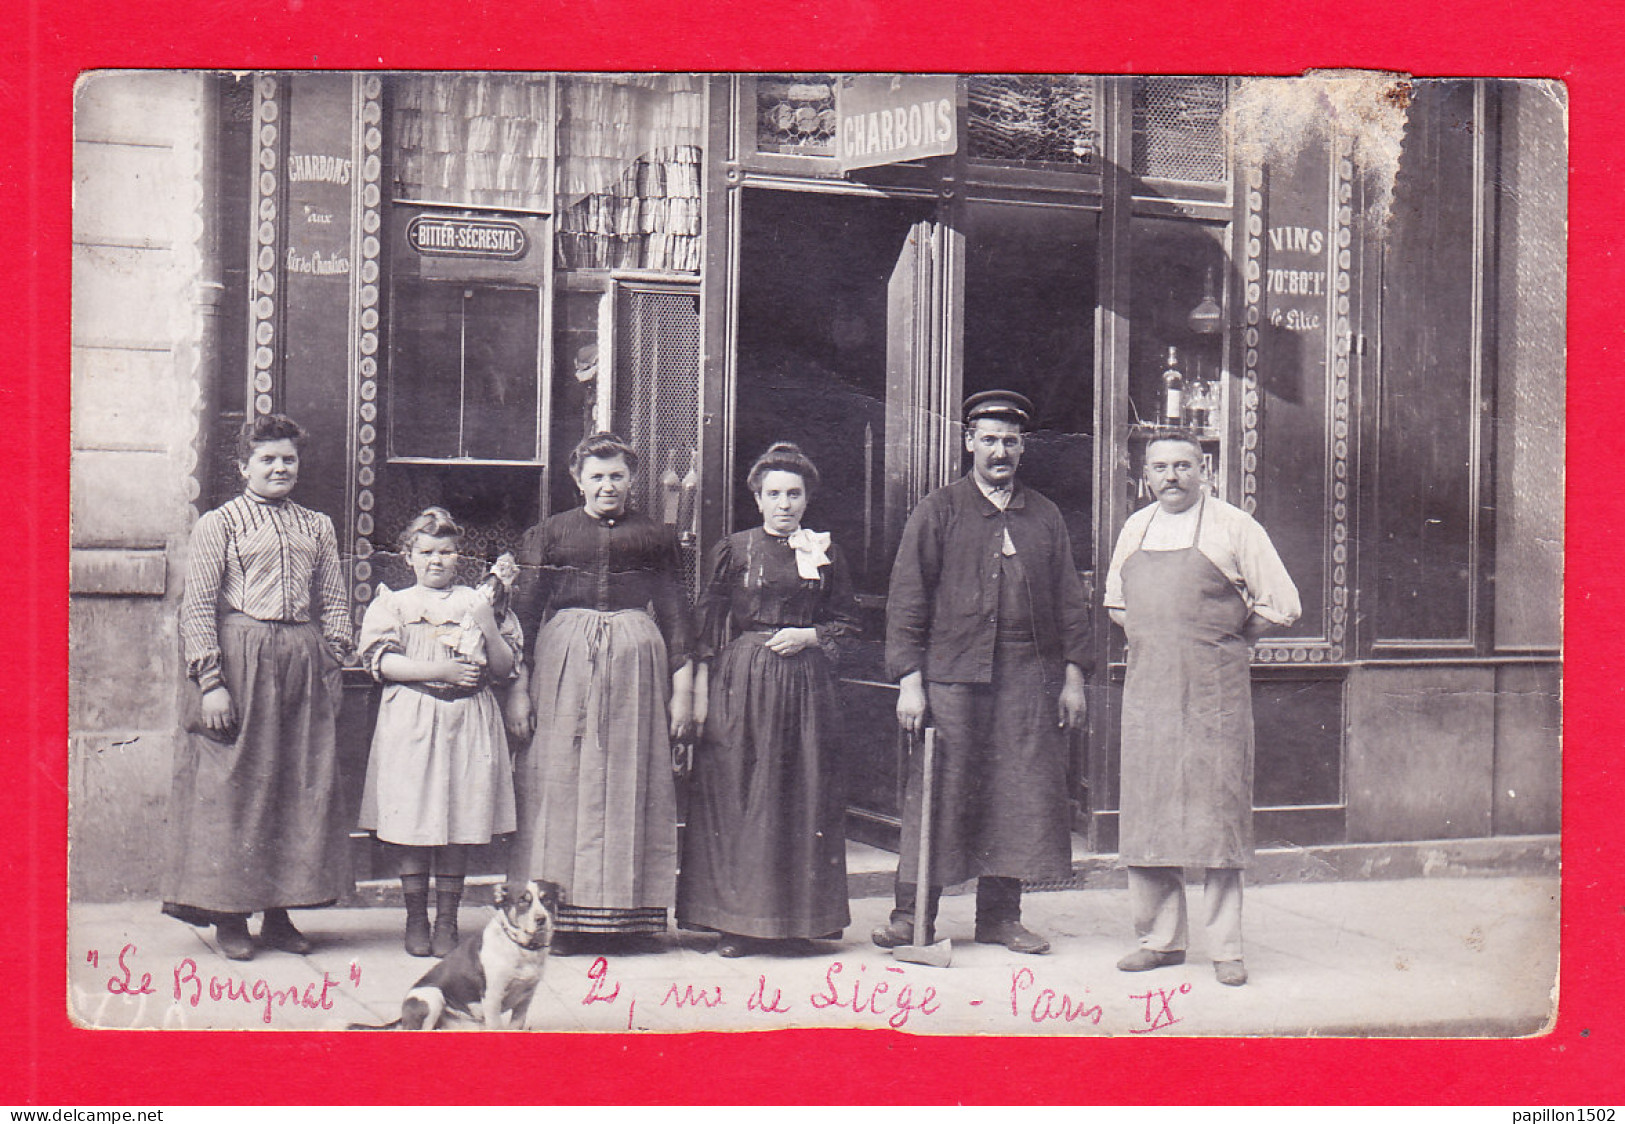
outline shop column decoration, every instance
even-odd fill
[[[1255,514],[1258,500],[1259,420],[1260,411],[1259,348],[1263,302],[1261,269],[1264,199],[1264,173],[1259,165],[1250,163],[1245,172],[1246,196],[1246,242],[1243,266],[1245,321],[1243,337],[1241,464],[1241,507],[1250,514]]]
[[[252,302],[250,337],[252,341],[249,400],[255,415],[269,414],[275,411],[275,342],[277,317],[278,201],[281,196],[280,142],[281,90],[276,76],[259,76],[254,87],[253,120],[255,124],[254,155],[256,174],[254,240],[251,250],[255,296]]]
[[[1351,156],[1353,148],[1347,135],[1339,135],[1334,147],[1336,164],[1334,225],[1336,249],[1334,286],[1332,447],[1333,493],[1331,605],[1327,658],[1334,662],[1343,660],[1349,600],[1348,560],[1349,550],[1349,496],[1351,472],[1350,444],[1352,379],[1351,374],[1352,332],[1351,303],[1353,247],[1353,209],[1355,169]]]
[[[382,204],[382,81],[377,75],[360,76],[360,155],[358,244],[352,256],[358,265],[352,296],[356,307],[352,382],[355,392],[351,397],[354,451],[352,598],[357,614],[372,600],[372,565],[376,471],[379,382],[381,240]]]

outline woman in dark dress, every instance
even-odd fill
[[[833,665],[838,642],[857,633],[856,609],[845,561],[828,536],[801,527],[801,518],[819,474],[795,445],[773,445],[753,466],[747,479],[763,517],[763,526],[734,534],[716,545],[709,557],[698,612],[696,699],[709,683],[703,736],[695,756],[678,907],[680,925],[721,932],[720,955],[741,957],[766,941],[838,937],[849,921],[845,870],[844,799],[836,774],[838,720]]]
[[[519,555],[523,579],[517,604],[524,632],[537,638],[509,695],[508,729],[530,743],[515,769],[520,828],[510,859],[509,880],[546,879],[565,888],[556,950],[565,951],[583,935],[664,933],[675,896],[678,828],[670,742],[687,734],[691,713],[690,614],[681,584],[676,533],[626,506],[639,458],[619,437],[602,432],[585,438],[571,456],[571,474],[583,494],[584,506],[552,517],[526,533]]]

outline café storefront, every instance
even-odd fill
[[[212,79],[220,323],[210,347],[200,510],[236,490],[229,434],[252,412],[287,411],[313,430],[300,499],[335,519],[357,617],[379,587],[409,582],[393,537],[427,503],[444,504],[471,530],[469,553],[491,559],[537,520],[576,503],[564,461],[585,431],[616,428],[644,454],[636,502],[679,531],[691,581],[705,549],[755,516],[741,474],[772,440],[798,441],[825,476],[808,521],[832,532],[854,563],[867,633],[842,671],[851,836],[895,844],[900,752],[880,658],[888,572],[904,519],[918,498],[961,472],[956,403],[992,386],[1021,390],[1038,410],[1021,474],[1063,509],[1079,569],[1096,600],[1117,528],[1139,503],[1138,461],[1148,434],[1174,419],[1200,432],[1216,491],[1264,522],[1304,595],[1304,618],[1255,653],[1258,839],[1294,845],[1555,833],[1558,826],[1562,418],[1562,171],[1541,156],[1562,115],[1524,86],[1467,81],[1387,83],[1388,115],[1364,132],[1322,112],[1293,130],[1256,111],[1260,90],[1224,77],[409,74],[262,73]],[[1116,737],[1123,637],[1098,610],[1090,730],[1074,739],[1069,785],[1077,830],[1097,852],[1116,849]],[[376,691],[358,671],[347,682],[344,751],[356,799]]]

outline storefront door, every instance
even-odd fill
[[[933,201],[747,188],[740,193],[737,321],[726,511],[729,530],[748,528],[761,520],[744,479],[753,460],[775,441],[794,441],[816,463],[822,478],[806,517],[807,526],[830,532],[850,563],[864,616],[864,637],[840,668],[846,729],[841,756],[855,835],[890,843],[899,806],[895,694],[883,671],[884,605],[891,563],[909,509],[941,477],[945,342],[941,329],[943,238]]]

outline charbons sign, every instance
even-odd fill
[[[957,144],[956,81],[954,75],[843,75],[837,94],[838,155],[843,171],[954,153]]]
[[[514,222],[502,220],[443,218],[420,215],[413,218],[408,225],[406,235],[409,245],[421,254],[436,256],[476,257],[506,260],[519,260],[528,252],[528,239],[522,227]]]

